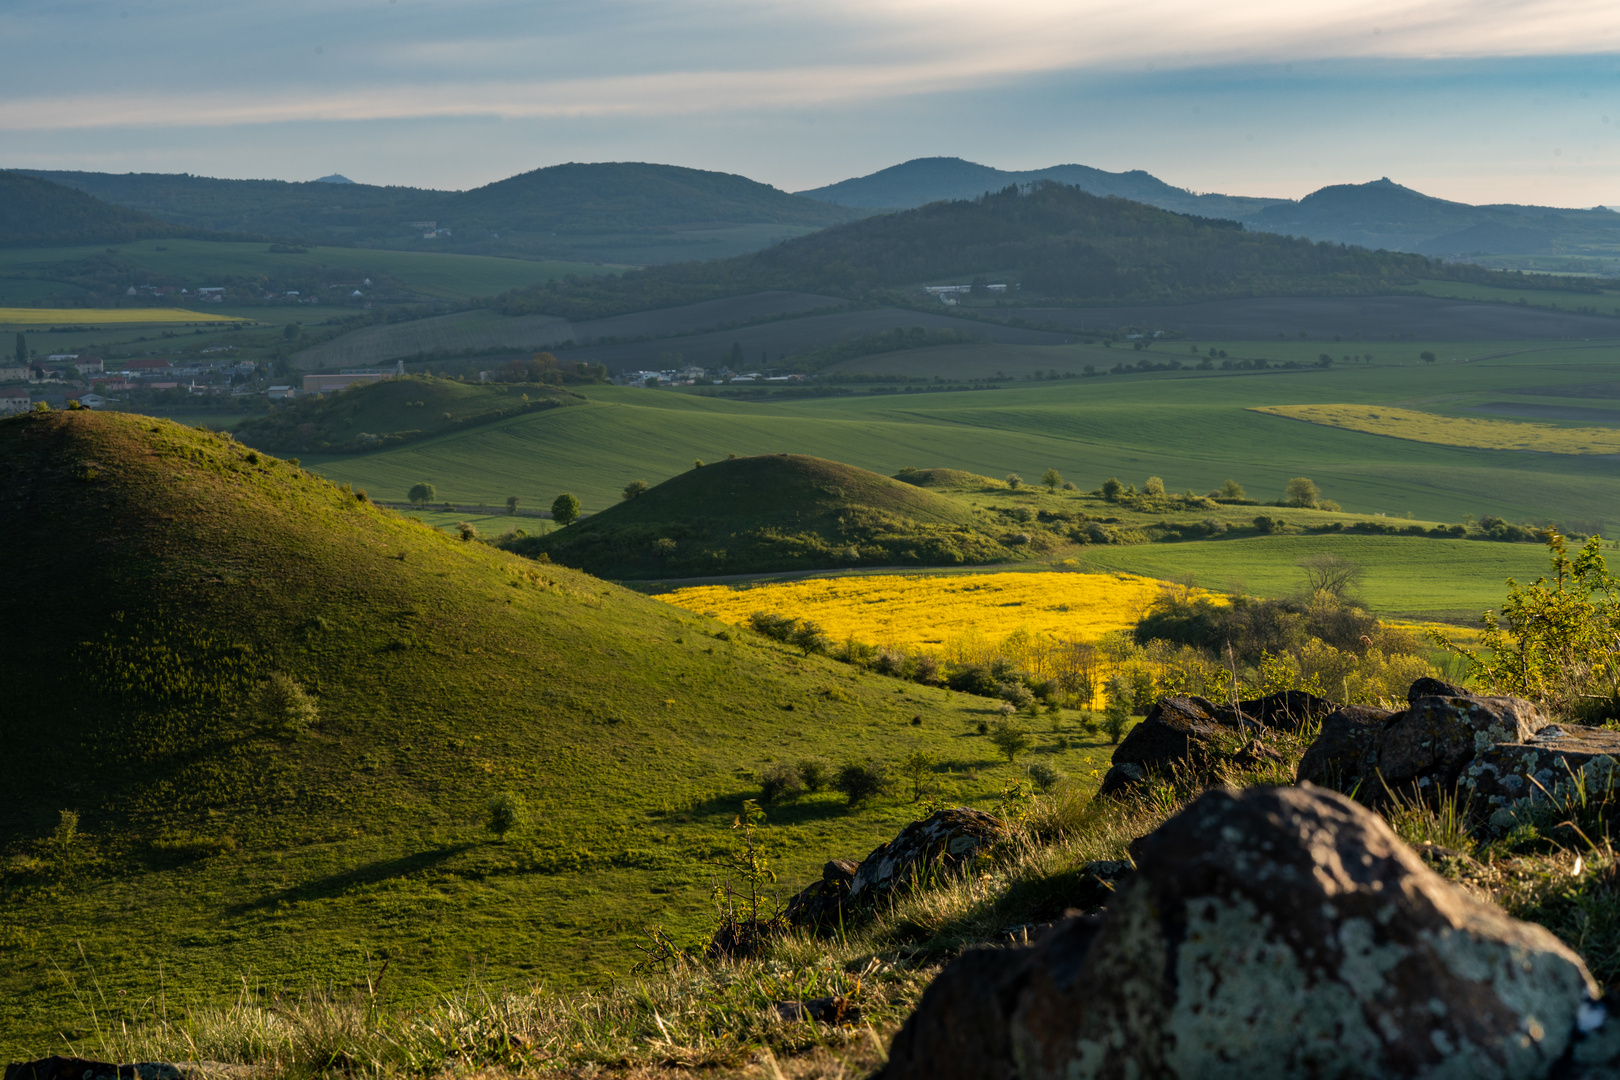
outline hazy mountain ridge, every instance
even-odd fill
[[[852,207],[912,209],[934,201],[968,199],[1014,184],[1029,185],[1046,179],[1075,187],[1094,195],[1116,196],[1179,212],[1233,218],[1251,214],[1282,199],[1237,197],[1218,194],[1198,194],[1169,184],[1140,169],[1116,174],[1084,165],[1066,164],[1037,170],[1005,171],[954,157],[918,158],[868,175],[797,193],[804,196]]]
[[[564,164],[535,170],[462,192],[351,183],[219,179],[181,174],[121,174],[19,170],[20,174],[74,189],[104,202],[185,228],[262,235],[321,243],[520,256],[541,255],[613,262],[622,248],[652,248],[650,262],[727,256],[811,229],[853,220],[866,213],[796,196],[738,175],[646,163]],[[727,231],[748,230],[745,235],[724,236]]]

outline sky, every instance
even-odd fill
[[[956,156],[1011,170],[1074,162],[1114,171],[1140,168],[1193,191],[1295,198],[1328,184],[1390,178],[1429,194],[1475,203],[1620,204],[1620,5],[1608,0],[1081,0],[484,0],[0,0],[0,167],[186,173],[306,181],[335,171],[359,182],[464,189],[567,161],[652,161],[739,173],[793,191],[869,173],[917,156]]]

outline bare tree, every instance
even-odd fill
[[[1308,590],[1313,595],[1323,592],[1341,599],[1363,578],[1364,570],[1361,564],[1332,552],[1320,552],[1300,559],[1296,564],[1304,573]]]

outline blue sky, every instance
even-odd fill
[[[290,0],[250,5],[224,0],[0,0],[0,166],[308,179],[335,171],[365,182],[465,188],[562,161],[648,160],[738,172],[792,191],[866,173],[918,155],[955,155],[1010,169],[1076,162],[1113,170],[1141,168],[1193,190],[1296,197],[1323,185],[1388,177],[1443,198],[1571,205],[1620,204],[1620,6],[1588,0],[1477,0],[1210,4],[1205,0],[1002,0],[818,0],[814,4],[753,0]]]

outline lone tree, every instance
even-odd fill
[[[648,489],[648,485],[646,481],[637,479],[631,482],[624,487],[622,494],[623,500],[629,500],[638,498],[644,494]]]
[[[523,822],[525,815],[525,806],[520,796],[511,792],[503,792],[490,798],[487,805],[486,831],[493,833],[503,842],[507,833],[519,827]]]
[[[1049,468],[1043,473],[1042,482],[1050,491],[1055,492],[1064,482],[1062,475],[1054,468]]]
[[[913,803],[920,801],[928,780],[932,777],[937,761],[930,755],[920,750],[912,753],[901,764],[902,773],[911,781],[913,788]]]
[[[16,363],[21,364],[26,364],[28,357],[28,350],[24,333],[18,332],[15,336],[15,354]]]
[[[1102,484],[1101,491],[1104,498],[1110,502],[1117,502],[1123,492],[1124,488],[1120,481],[1116,477],[1111,477]]]
[[[1006,482],[1009,488],[1016,489],[1020,487],[1023,483],[1022,477],[1015,473],[1010,473],[1006,478]]]
[[[1290,480],[1285,489],[1285,505],[1304,508],[1316,508],[1321,496],[1320,489],[1311,479],[1303,477],[1297,477]]]
[[[1332,552],[1323,552],[1300,558],[1296,564],[1304,573],[1309,593],[1313,596],[1323,592],[1341,600],[1363,576],[1363,567],[1354,561]]]
[[[1165,490],[1163,480],[1156,476],[1150,476],[1145,482],[1142,490],[1143,494],[1152,497],[1161,497],[1165,495]]]
[[[1420,353],[1420,359],[1427,363],[1432,364],[1436,362],[1437,358],[1435,353],[1431,351],[1424,351]]]
[[[409,489],[408,498],[411,504],[424,505],[435,500],[437,491],[432,483],[422,482],[414,485]]]
[[[506,500],[507,511],[509,516],[513,516],[516,514],[520,501],[518,496],[514,495],[509,495]]]
[[[1219,490],[1219,497],[1229,499],[1247,499],[1246,492],[1235,480],[1227,479]]]
[[[551,507],[551,517],[561,527],[566,527],[579,517],[580,503],[576,496],[570,493],[565,493],[556,497]]]

